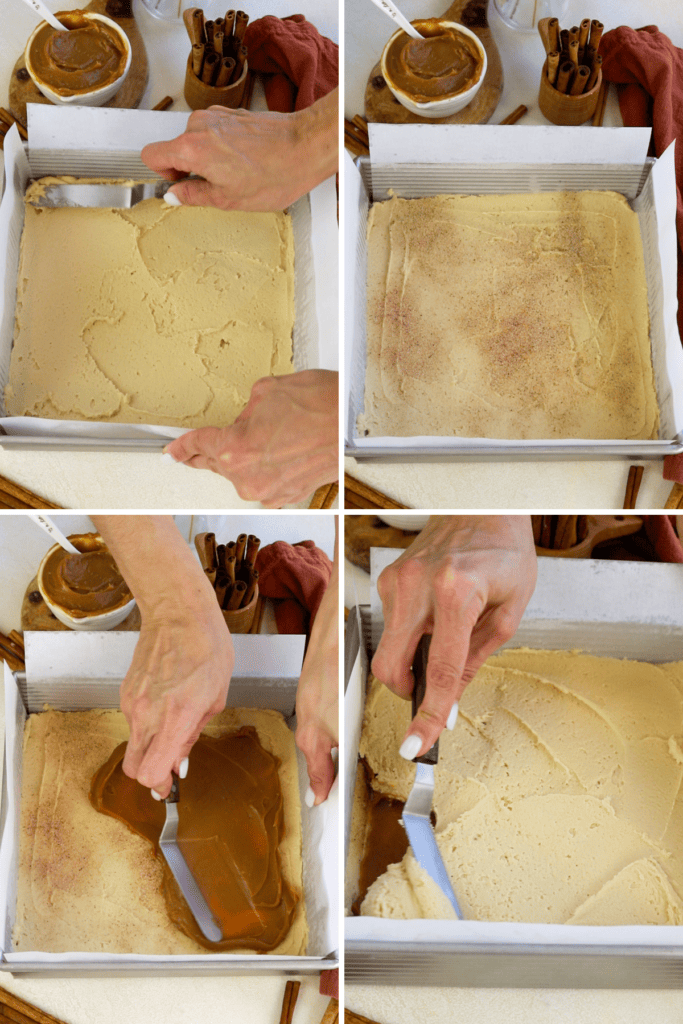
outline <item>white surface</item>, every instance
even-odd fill
[[[242,501],[230,483],[207,470],[193,470],[180,465],[166,465],[158,455],[21,452],[0,451],[0,473],[66,508],[133,509],[182,508],[224,509],[229,508],[259,508],[258,503]],[[329,288],[316,287],[316,303],[322,350],[327,350],[322,365],[329,369],[337,369],[337,248],[336,191],[334,178],[330,178],[310,194],[315,217],[324,218],[326,229],[313,239],[317,283],[326,278]],[[147,110],[167,94],[174,97],[173,111],[189,111],[182,94],[188,43],[184,25],[156,20],[135,0],[134,13],[150,58],[150,79],[140,106]],[[18,0],[0,0],[3,14],[11,9],[11,16],[3,17],[0,38],[0,106],[8,106],[8,85],[12,69],[35,25],[35,14]],[[339,41],[337,0],[303,0],[294,7],[285,0],[253,0],[248,11],[252,20],[267,14],[288,15],[296,10],[313,22],[322,34]],[[208,0],[201,5],[209,18],[224,12],[219,0]],[[80,7],[78,0],[51,0],[53,9],[68,10]],[[262,92],[257,86],[252,107],[265,109]]]
[[[622,506],[629,466],[619,461],[588,462],[496,463],[478,461],[432,464],[377,465],[346,459],[345,470],[411,508],[505,509],[552,510],[585,508],[598,509],[618,509]],[[489,2],[489,23],[502,59],[505,83],[501,100],[490,121],[496,124],[523,102],[530,110],[514,128],[521,132],[525,125],[548,125],[537,104],[539,74],[543,59],[543,48],[538,34],[517,32],[505,26]],[[364,0],[346,0],[345,114],[348,118],[363,110],[366,80],[391,32],[391,25]],[[604,22],[606,31],[624,23],[635,27],[655,23],[679,46],[683,46],[683,9],[677,0],[633,0],[595,0],[589,15]],[[646,462],[638,500],[638,508],[663,508],[671,489],[671,483],[662,479],[662,461]],[[403,0],[402,8],[409,19],[422,17],[435,13],[431,0]],[[609,92],[604,122],[606,128],[622,125],[615,90]],[[563,25],[577,24],[586,13],[581,0],[569,0]]]

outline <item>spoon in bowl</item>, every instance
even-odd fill
[[[396,22],[402,30],[411,37],[415,39],[420,39],[424,38],[398,9],[393,2],[393,0],[372,0],[373,3],[389,17]],[[27,0],[27,2],[32,2],[32,0]]]
[[[37,514],[28,513],[29,518],[31,519],[47,533],[65,550],[70,553],[77,554],[81,553],[62,533],[48,516]]]
[[[45,5],[41,0],[23,0],[40,15],[42,19],[46,21],[54,28],[59,31],[69,31]]]

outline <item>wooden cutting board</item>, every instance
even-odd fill
[[[413,542],[417,535],[417,531],[410,532],[389,526],[373,515],[365,516],[346,516],[344,522],[345,557],[353,564],[370,573],[370,547],[406,548]]]
[[[444,118],[426,118],[414,114],[398,102],[389,89],[382,75],[380,61],[375,65],[369,77],[365,95],[365,116],[368,121],[381,123],[478,124],[488,122],[497,106],[503,89],[503,71],[499,52],[490,30],[487,17],[488,0],[455,0],[440,17],[463,24],[478,36],[487,53],[487,71],[483,82],[475,97],[469,105],[459,112]]]
[[[122,86],[112,99],[102,106],[122,108],[138,108],[147,84],[149,69],[147,55],[143,40],[132,13],[129,0],[92,0],[82,10],[103,14],[115,21],[123,28],[131,44],[132,60],[128,74]],[[26,126],[26,103],[34,103],[53,104],[39,92],[26,70],[23,52],[13,68],[9,89],[9,106],[12,114]],[[130,14],[126,17],[120,15],[120,11]]]
[[[70,631],[68,627],[62,623],[54,616],[45,603],[37,588],[37,581],[35,576],[29,584],[22,601],[21,619],[22,631]],[[114,631],[139,631],[141,626],[141,618],[137,604],[127,618],[119,626],[114,627]]]

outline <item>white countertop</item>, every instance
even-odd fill
[[[346,459],[345,471],[412,508],[505,509],[535,510],[586,509],[617,509],[622,507],[630,464],[618,461],[566,461],[489,463],[485,461],[384,465]],[[490,121],[497,124],[523,102],[530,110],[517,125],[548,124],[537,107],[538,84],[543,48],[538,33],[524,33],[507,28],[496,13],[493,0],[489,0],[489,23],[501,55],[505,83],[501,100]],[[389,19],[365,0],[346,0],[346,55],[345,116],[362,113],[366,80],[392,30]],[[623,23],[637,27],[655,23],[677,45],[683,47],[683,6],[676,0],[593,0],[588,9],[583,0],[567,0],[560,24],[568,28],[588,15],[603,21],[606,31]],[[662,460],[642,462],[645,467],[638,500],[639,509],[662,509],[673,485],[662,478]],[[400,6],[408,18],[424,17],[446,9],[448,0],[403,0]],[[622,125],[615,89],[611,87],[604,120],[605,127]],[[562,5],[555,0],[554,9],[558,12]]]
[[[258,508],[260,504],[241,500],[230,482],[208,470],[192,470],[180,465],[166,464],[159,455],[0,451],[0,473],[65,508],[135,509]],[[338,360],[337,313],[337,198],[334,178],[330,178],[311,193],[314,214],[325,228],[314,234],[313,244],[316,267],[316,295],[323,368],[337,369]],[[188,42],[183,23],[170,23],[153,18],[137,0],[132,9],[144,39],[150,63],[149,82],[140,107],[147,110],[168,94],[174,97],[173,111],[190,110],[182,95]],[[0,106],[7,107],[10,74],[37,20],[33,10],[19,0],[0,0],[4,15],[0,37]],[[303,0],[293,6],[285,0],[252,0],[247,8],[251,21],[266,14],[303,13],[323,34],[338,42],[337,0]],[[209,18],[225,12],[220,0],[203,0],[202,6]],[[76,0],[47,0],[52,11],[73,9],[83,5]],[[265,109],[260,86],[255,89],[252,108]],[[189,0],[182,0],[183,7],[191,6]]]

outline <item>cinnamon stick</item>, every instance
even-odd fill
[[[253,535],[248,535],[246,550],[244,558],[244,565],[254,569],[256,559],[260,545],[260,539]]]
[[[230,586],[228,578],[225,572],[220,569],[217,574],[215,588],[216,596],[219,606],[223,608],[223,603],[229,586]]]
[[[211,50],[205,53],[205,55],[201,78],[205,85],[213,85],[217,73],[219,62],[218,56]]]
[[[236,579],[236,560],[234,556],[230,556],[225,558],[225,571],[229,584],[233,584]]]
[[[552,51],[548,54],[547,63],[547,76],[551,85],[555,85],[559,69],[560,55],[559,51]]]
[[[643,466],[632,465],[629,470],[627,483],[623,506],[624,509],[635,509],[643,474]]]
[[[169,108],[173,104],[174,100],[172,96],[166,96],[160,101],[155,105],[153,106],[152,110],[157,111],[163,111]]]
[[[537,28],[547,54],[552,48],[549,36],[549,24],[552,18],[546,17],[539,20],[537,24]]]
[[[231,82],[234,83],[238,82],[242,76],[245,63],[247,59],[247,51],[244,46],[240,46],[235,57],[235,67],[231,78]]]
[[[236,11],[234,27],[234,35],[239,41],[241,43],[244,37],[249,20],[249,15],[242,11]]]
[[[576,68],[578,67],[579,63],[578,56],[579,46],[578,39],[573,39],[569,41],[569,58]]]
[[[241,533],[243,534],[238,535],[236,543],[235,555],[238,569],[241,567],[247,543],[247,534]]]
[[[339,1020],[339,1003],[337,999],[331,998],[326,1009],[320,1024],[338,1024]],[[351,1020],[355,1024],[377,1024],[366,1018],[359,1017],[345,1007],[344,1013],[345,1017],[345,1024],[350,1024]]]
[[[549,19],[548,24],[548,32],[550,51],[559,51],[560,47],[560,28],[558,19],[554,17]]]
[[[561,57],[564,57],[565,53],[568,57],[569,33],[567,29],[560,30],[560,47]]]
[[[205,21],[204,26],[205,42],[209,47],[213,47],[213,40],[215,25],[214,21],[211,19]]]
[[[245,83],[244,90],[240,106],[244,109],[250,109],[250,105],[252,97],[255,79],[255,74],[250,70],[248,70]]]
[[[224,559],[231,558],[236,558],[236,553],[237,547],[235,541],[229,541],[225,546],[225,552]]]
[[[292,1024],[293,1017],[301,983],[297,981],[288,981],[286,984],[281,1013],[280,1024]]]
[[[511,125],[516,123],[527,113],[528,109],[525,105],[520,105],[510,114],[500,122],[500,125]]]
[[[203,43],[203,15],[200,8],[189,8],[183,12],[183,20],[189,38],[192,45]],[[201,22],[196,16],[197,12],[202,15]]]
[[[246,583],[238,580],[234,585],[226,606],[224,603],[223,607],[230,611],[238,609],[242,603],[247,587]]]
[[[566,94],[569,90],[575,69],[574,64],[570,61],[566,61],[560,65],[556,82],[556,87],[559,92]]]
[[[604,25],[599,20],[595,19],[591,21],[590,30],[590,35],[588,45],[598,53],[599,46],[604,29]]]
[[[570,95],[578,95],[584,92],[590,75],[590,69],[583,65],[582,65],[577,68],[570,91]]]
[[[22,123],[12,114],[4,108],[0,108],[0,120],[6,124],[9,129],[16,124],[20,136],[24,141],[28,141],[28,134],[26,129]]]
[[[246,584],[246,590],[243,599],[242,605],[245,606],[249,604],[253,598],[258,584],[259,574],[256,569],[250,571]]]
[[[221,61],[215,84],[217,88],[222,88],[228,85],[233,75],[235,67],[235,61],[230,57],[223,57]]]
[[[211,569],[205,569],[204,571],[211,584],[215,589],[216,580],[217,576],[217,568]]]
[[[22,634],[15,630],[11,630],[9,634],[9,639],[14,641],[14,642],[23,653],[24,649],[24,639]]]
[[[593,126],[601,126],[603,122],[608,88],[608,83],[603,79],[600,87],[596,109],[592,121]]]
[[[548,515],[544,515],[542,518],[541,537],[540,546],[546,549],[550,549],[552,542],[551,530],[552,526],[552,516]]]
[[[225,571],[225,565],[226,547],[222,544],[218,544],[216,550],[216,564],[220,572],[221,571]]]
[[[365,508],[404,509],[410,507],[403,505],[367,484],[345,472],[344,479],[345,492],[348,491],[353,499],[357,499],[357,508]]]
[[[589,92],[595,86],[602,64],[603,59],[601,55],[597,54],[595,58],[592,69],[585,87],[585,92]]]
[[[540,546],[541,531],[542,523],[542,516],[538,515],[531,515],[532,527],[532,531],[535,545]]]
[[[232,35],[234,31],[235,17],[235,9],[231,9],[226,12],[224,20],[224,35],[226,44],[229,45],[229,39]]]
[[[259,595],[252,624],[249,630],[249,634],[259,634],[260,632],[265,610],[265,601],[263,597]]]
[[[30,1024],[65,1024],[65,1022],[42,1010],[29,1003],[0,986],[0,1007],[5,1010],[10,1009],[16,1014],[21,1014],[25,1016],[26,1021]]]
[[[664,507],[666,509],[671,510],[680,508],[683,501],[683,485],[674,482],[674,484]]]
[[[583,61],[583,54],[587,44],[588,40],[591,22],[590,19],[586,18],[581,21],[579,29],[579,48],[580,60]]]
[[[207,39],[205,28],[205,18],[202,9],[198,8],[193,8],[193,19],[196,27],[195,28],[196,41],[201,44],[205,44]]]
[[[8,503],[8,507],[13,508],[54,509],[58,509],[63,507],[42,498],[6,477],[0,475],[0,499]],[[13,501],[20,502],[23,504],[14,504]]]
[[[224,32],[214,22],[215,28],[214,27],[213,45],[214,49],[219,59],[222,59],[223,53],[223,48]]]
[[[578,43],[580,32],[580,26],[572,26],[568,31],[568,38],[570,43],[575,40]]]
[[[205,48],[204,44],[194,44],[192,48],[192,68],[195,75],[199,78],[201,78],[205,54]]]

